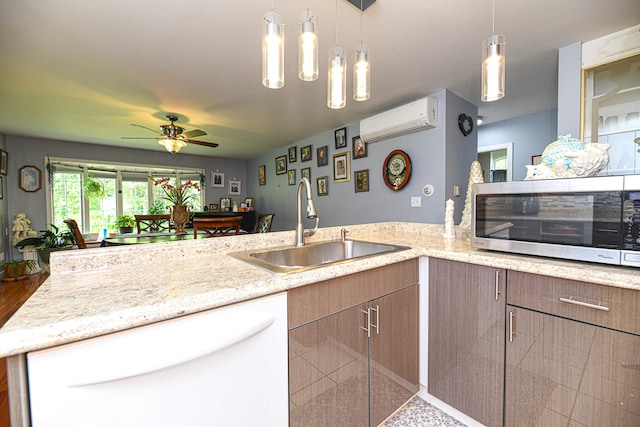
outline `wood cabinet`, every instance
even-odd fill
[[[412,260],[310,285],[289,291],[289,352],[290,426],[377,426],[419,390],[418,345],[418,271],[417,260]]]
[[[505,426],[593,426],[614,425],[619,427],[640,425],[640,297],[637,291],[531,274],[510,271],[508,278],[508,318],[506,342]]]
[[[505,284],[505,270],[454,261],[432,258],[429,262],[429,294],[428,389],[429,393],[487,426],[502,426],[504,370]]]

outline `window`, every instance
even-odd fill
[[[157,202],[168,210],[170,203],[163,198],[164,194],[162,189],[153,185],[152,178],[170,177],[173,184],[177,181],[182,183],[188,180],[199,182],[204,170],[195,170],[165,169],[158,167],[139,165],[111,164],[89,164],[85,161],[75,161],[59,159],[50,159],[51,181],[51,218],[50,222],[59,228],[66,229],[65,219],[74,218],[85,233],[102,233],[105,228],[109,232],[115,232],[115,220],[117,215],[127,214],[132,216],[149,213],[149,208]],[[103,198],[84,198],[83,183],[88,175],[104,184],[105,194]],[[190,190],[194,197],[190,207],[192,211],[200,210],[203,204],[204,194],[203,188],[200,192]]]

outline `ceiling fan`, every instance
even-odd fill
[[[199,145],[214,148],[219,145],[216,143],[206,142],[194,140],[189,138],[207,135],[204,131],[197,129],[185,132],[183,128],[174,124],[178,120],[177,116],[171,115],[167,115],[166,117],[170,122],[170,124],[160,125],[161,132],[155,130],[138,124],[132,124],[130,125],[143,128],[158,134],[158,137],[122,137],[122,139],[155,139],[171,153],[177,153],[182,148],[189,144]]]

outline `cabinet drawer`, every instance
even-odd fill
[[[385,295],[408,286],[418,283],[418,260],[414,259],[369,270],[292,289],[288,291],[288,324],[290,329]]]
[[[640,335],[640,291],[590,283],[514,271],[509,271],[507,278],[507,304],[517,306],[618,330]]]

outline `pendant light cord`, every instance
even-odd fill
[[[495,0],[492,0],[492,35],[495,35]]]
[[[360,44],[362,48],[363,40],[363,0],[361,0],[360,5],[361,12],[360,17]]]
[[[336,0],[335,4],[336,12],[336,47],[338,47],[339,46],[338,41],[338,0]]]

